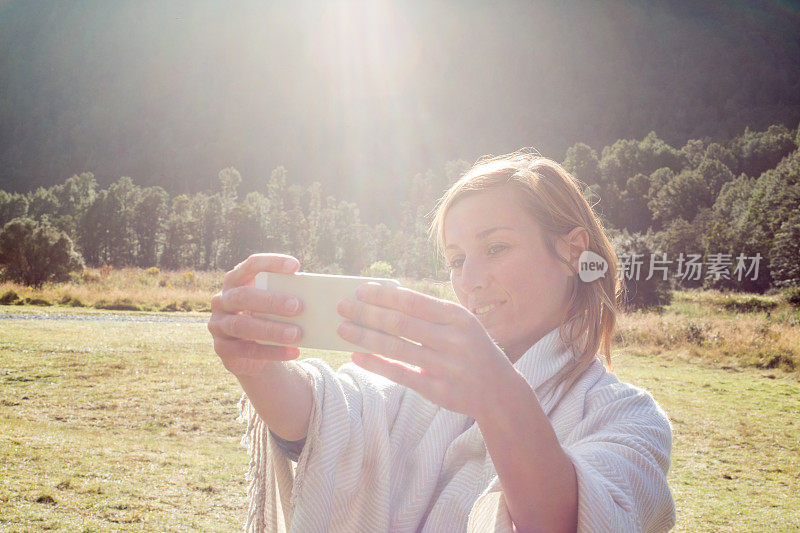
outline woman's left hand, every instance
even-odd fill
[[[505,354],[492,340],[477,318],[465,308],[455,303],[425,295],[412,290],[369,283],[358,287],[355,299],[343,299],[338,306],[339,314],[349,320],[338,327],[340,336],[372,353],[354,353],[352,357],[354,363],[369,371],[382,375],[399,384],[413,389],[429,400],[447,409],[468,415],[477,420],[490,413],[491,407],[521,378]]]

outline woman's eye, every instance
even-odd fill
[[[488,247],[488,251],[489,255],[494,255],[503,251],[508,248],[507,247],[507,246],[503,244],[493,244]]]
[[[449,260],[448,264],[451,269],[457,269],[461,267],[464,261],[464,257],[456,257]]]

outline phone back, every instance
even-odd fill
[[[347,297],[355,298],[355,289],[363,283],[374,282],[394,286],[401,286],[398,281],[390,279],[305,273],[285,274],[262,272],[255,276],[254,287],[298,297],[303,303],[303,308],[300,314],[294,317],[286,317],[271,315],[261,315],[275,321],[295,324],[300,327],[303,333],[301,341],[297,346],[315,349],[349,351],[361,351],[364,349],[342,339],[336,331],[339,324],[345,320],[337,312],[338,302]],[[265,342],[262,344],[279,344]]]

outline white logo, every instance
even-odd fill
[[[605,276],[605,274],[608,269],[608,263],[603,257],[589,250],[584,250],[579,257],[579,267],[578,271],[581,281],[588,283]]]

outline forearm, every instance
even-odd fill
[[[267,364],[262,372],[257,375],[236,376],[259,416],[274,433],[286,440],[299,440],[306,436],[313,402],[313,387],[311,377],[300,365],[293,361],[282,362],[274,361]]]
[[[493,408],[487,410],[487,414],[477,421],[501,483],[507,507],[517,530],[522,532],[537,531],[575,531],[577,524],[578,495],[577,478],[571,461],[561,448],[554,431],[534,392],[521,375],[517,374],[513,386],[501,388],[506,394],[492,402]]]

